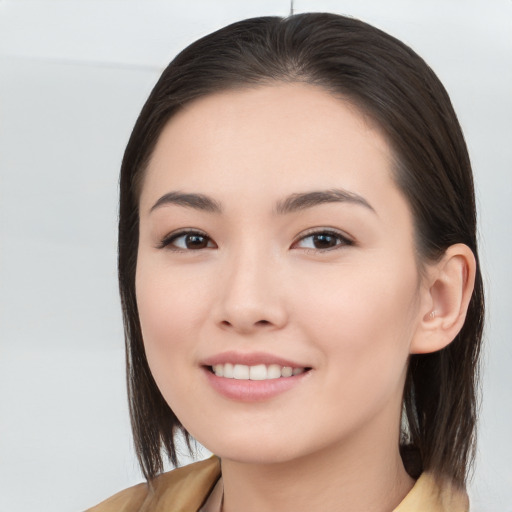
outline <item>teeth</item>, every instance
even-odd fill
[[[278,365],[273,364],[275,365],[269,365],[267,371],[267,379],[276,379],[281,377],[281,367]]]
[[[287,366],[282,366],[275,364],[267,365],[261,364],[253,366],[246,366],[248,365],[225,363],[227,364],[218,364],[213,366],[212,369],[215,375],[219,377],[232,378],[239,380],[266,380],[275,379],[283,377],[286,378],[304,373],[305,368],[294,368]]]
[[[265,365],[262,364],[260,365],[248,367],[249,369],[249,379],[252,380],[265,380],[267,377],[267,369]]]
[[[233,369],[233,378],[239,380],[248,380],[249,378],[249,367],[244,365],[236,364]]]
[[[223,376],[227,378],[234,378],[234,368],[232,364],[228,363],[224,365],[223,366]],[[217,366],[221,366],[223,365],[219,365]]]

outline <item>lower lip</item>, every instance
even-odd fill
[[[285,392],[300,384],[309,374],[310,370],[294,376],[259,381],[255,380],[241,380],[216,376],[209,368],[202,368],[212,388],[225,397],[234,400],[248,402],[252,402],[268,400]]]

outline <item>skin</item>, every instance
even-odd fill
[[[398,452],[401,401],[409,353],[429,351],[436,342],[440,347],[453,339],[451,331],[441,340],[433,335],[435,326],[446,326],[444,304],[453,302],[459,311],[450,324],[455,333],[463,321],[462,292],[450,302],[445,296],[451,280],[468,282],[467,255],[462,249],[449,256],[450,264],[420,273],[417,265],[411,209],[392,179],[392,153],[382,134],[352,106],[317,87],[301,84],[282,84],[213,94],[192,102],[170,120],[160,136],[144,180],[140,200],[140,236],[136,281],[137,300],[148,362],[159,389],[186,429],[211,451],[221,457],[225,496],[223,511],[294,510],[392,511],[414,484],[405,471]],[[263,352],[299,363],[311,369],[292,389],[265,400],[246,402],[224,397],[210,386],[202,365],[205,359],[227,351],[242,353]],[[350,201],[325,203],[286,214],[275,214],[275,204],[291,194],[340,188],[364,199],[369,206]],[[173,191],[206,194],[222,206],[222,214],[169,203],[153,207],[163,195]],[[184,236],[163,247],[162,240],[185,227],[207,234],[201,249],[187,244]],[[330,250],[319,250],[310,234],[327,230],[339,232],[344,238],[329,237],[335,245]],[[433,319],[428,315],[439,300],[440,314]]]

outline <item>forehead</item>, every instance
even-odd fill
[[[253,195],[260,191],[285,194],[300,189],[344,187],[356,193],[368,192],[365,188],[377,188],[391,185],[392,154],[388,144],[378,128],[350,102],[333,96],[321,88],[306,84],[280,84],[226,91],[203,97],[190,103],[169,120],[161,133],[149,164],[143,186],[141,201],[153,198],[164,189],[199,189],[205,193],[240,193],[243,189],[250,190]]]

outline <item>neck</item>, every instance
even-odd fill
[[[293,460],[269,464],[240,462],[222,458],[222,469],[224,489],[224,501],[223,512],[233,512],[242,510],[246,512],[267,511],[292,512],[304,512],[314,510],[339,510],[345,512],[392,512],[413,486],[414,482],[405,471],[398,450],[398,443],[395,435],[392,442],[383,445],[381,436],[373,437],[374,443],[370,442],[368,437],[358,433],[359,441],[350,440],[336,447],[330,446],[323,450]]]

